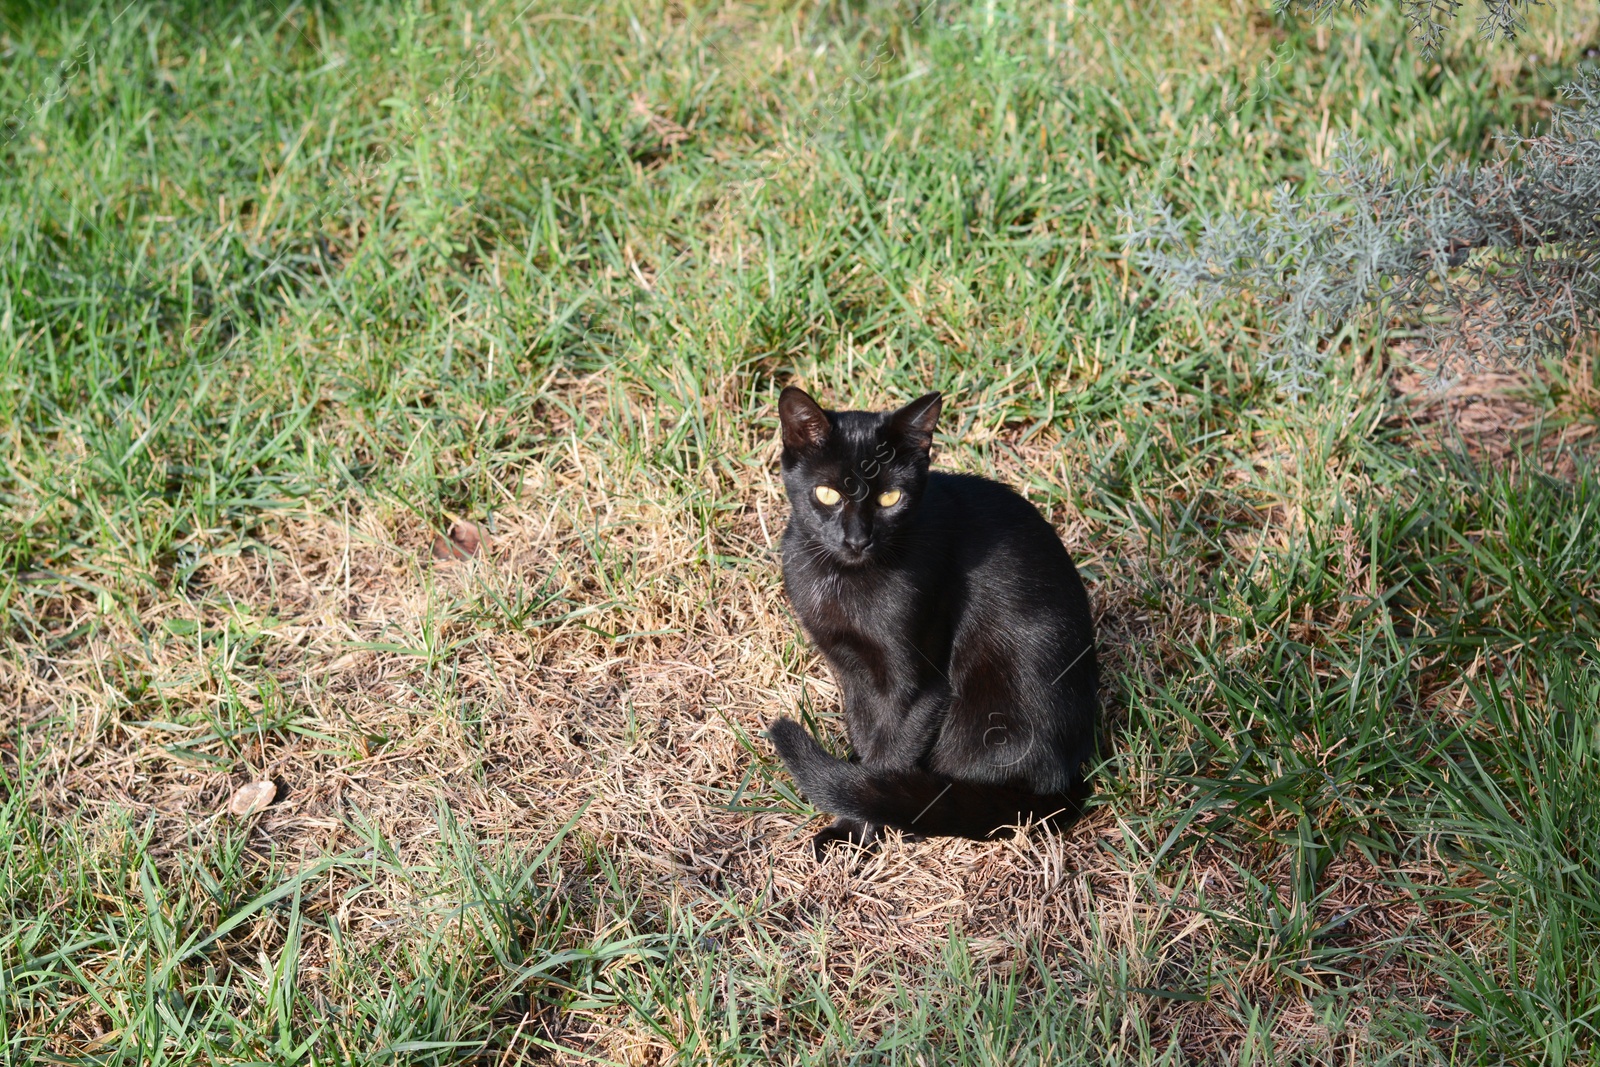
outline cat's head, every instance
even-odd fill
[[[894,545],[910,526],[926,486],[932,437],[942,403],[940,393],[929,393],[897,410],[886,412],[828,412],[802,390],[791,385],[780,394],[779,409],[783,445],[782,472],[791,507],[791,524],[841,566],[860,566],[893,554]]]

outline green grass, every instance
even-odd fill
[[[0,14],[0,670],[0,1042],[9,1063],[761,1063],[1594,1062],[1600,1011],[1600,486],[1593,359],[1552,362],[1520,397],[1534,419],[1501,460],[1412,417],[1390,387],[1386,337],[1351,337],[1331,376],[1291,399],[1260,378],[1251,310],[1170,305],[1119,257],[1117,208],[1154,192],[1191,211],[1259,204],[1275,185],[1305,181],[1344,130],[1403,164],[1482,157],[1504,129],[1529,129],[1600,34],[1585,4],[1551,3],[1518,46],[1479,46],[1461,25],[1439,63],[1418,59],[1393,14],[1299,26],[1223,0],[801,5],[259,3],[6,4]],[[934,387],[950,396],[937,462],[1010,479],[1062,527],[1099,607],[1111,731],[1096,809],[1067,840],[978,846],[907,845],[861,867],[812,872],[799,802],[758,730],[798,704],[836,731],[825,673],[794,631],[768,543],[783,521],[772,473],[775,392],[793,379],[842,404],[881,406]],[[427,538],[462,516],[490,525],[494,563],[433,566]],[[216,814],[233,787],[267,774],[285,795],[255,821]]]

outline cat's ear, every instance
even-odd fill
[[[826,413],[811,396],[798,387],[788,386],[781,392],[779,400],[779,409],[782,437],[785,448],[801,452],[811,451],[822,446],[827,440],[832,428]]]
[[[931,448],[935,426],[942,407],[942,395],[937,392],[930,392],[890,414],[889,424],[894,433],[913,447],[924,450]]]

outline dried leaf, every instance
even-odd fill
[[[469,559],[479,554],[482,547],[483,539],[480,527],[473,522],[461,521],[453,524],[448,535],[441,533],[436,535],[432,547],[433,558],[442,561],[456,561]]]

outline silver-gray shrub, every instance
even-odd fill
[[[1532,137],[1502,135],[1502,159],[1480,166],[1451,164],[1403,174],[1375,159],[1356,142],[1346,142],[1322,173],[1318,191],[1299,193],[1283,186],[1262,214],[1222,214],[1200,218],[1197,235],[1161,201],[1138,213],[1141,227],[1128,237],[1136,262],[1175,289],[1194,293],[1207,303],[1241,295],[1259,301],[1266,321],[1268,373],[1284,387],[1297,392],[1319,375],[1333,337],[1346,325],[1404,320],[1422,331],[1431,358],[1441,367],[1458,357],[1467,365],[1520,365],[1600,324],[1600,75],[1592,72],[1565,88],[1547,131]]]
[[[1463,5],[1462,0],[1400,0],[1399,5],[1425,55],[1435,55],[1442,44],[1446,28],[1458,15]],[[1497,38],[1513,41],[1524,26],[1524,11],[1541,0],[1480,0],[1478,23],[1481,36],[1487,40]],[[1323,19],[1346,7],[1362,13],[1373,0],[1275,0],[1274,6],[1279,15],[1303,11],[1314,18]]]

